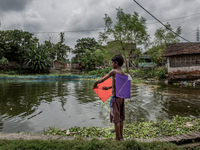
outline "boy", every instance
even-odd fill
[[[115,77],[116,75],[117,74],[124,75],[124,73],[122,70],[121,66],[123,65],[124,61],[123,57],[120,55],[115,55],[112,59],[112,66],[114,70],[111,70],[106,76],[99,80],[95,82],[93,87],[96,88],[98,84],[103,82],[107,79],[111,77],[112,77],[112,86],[110,87],[103,87],[103,90],[107,90],[112,88],[112,93],[113,99],[111,104],[113,108],[113,112],[110,113],[110,121],[115,124],[116,140],[124,139],[123,138],[123,122],[125,118],[125,117],[124,98],[122,98],[116,97]]]

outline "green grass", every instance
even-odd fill
[[[132,139],[134,138],[147,139],[152,138],[167,137],[176,135],[180,135],[198,132],[200,132],[200,120],[199,118],[174,116],[172,120],[155,121],[147,122],[135,122],[131,124],[126,124],[124,127],[124,138],[128,138]],[[37,134],[52,135],[72,136],[77,137],[89,137],[93,138],[96,137],[115,138],[115,133],[111,132],[115,128],[111,127],[112,128],[92,127],[88,128],[84,127],[83,128],[79,127],[72,127],[68,129],[62,129],[55,127],[46,127],[43,132]],[[27,133],[25,132],[19,132],[22,133]]]
[[[77,138],[71,141],[69,140],[64,141],[62,140],[50,140],[46,141],[42,140],[0,140],[0,149],[3,150],[69,150],[117,150],[162,150],[176,150],[181,149],[175,145],[171,143],[160,143],[156,142],[146,143],[142,143],[134,141],[121,141],[119,142],[111,139],[101,140],[95,139],[89,140],[85,140],[81,138]]]

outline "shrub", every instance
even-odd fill
[[[88,74],[91,75],[98,75],[102,77],[107,74],[112,70],[112,67],[107,67],[109,68],[100,69],[102,70],[97,70],[89,71]]]
[[[129,70],[130,74],[135,76],[140,77],[144,79],[150,78],[154,78],[156,77],[160,79],[163,79],[167,77],[165,76],[167,73],[167,68],[165,67],[159,67],[161,68],[156,68],[149,70],[144,70],[140,69],[134,70]]]
[[[1,59],[0,60],[0,65],[5,66],[9,65],[8,64],[8,59],[4,57]]]
[[[165,79],[166,77],[166,73],[167,75],[168,71],[166,67],[160,67],[159,69],[158,67],[157,73],[156,73],[159,79]]]

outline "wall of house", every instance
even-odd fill
[[[55,60],[54,65],[56,70],[61,70],[60,66],[62,66],[64,65],[60,63],[56,61]]]
[[[199,79],[200,77],[200,65],[196,65],[184,66],[171,67],[170,64],[170,57],[167,58],[168,75],[168,79],[169,81],[184,80],[192,80]]]
[[[66,68],[71,69],[71,64],[66,64]]]

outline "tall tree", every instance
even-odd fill
[[[87,70],[91,70],[94,69],[95,61],[98,64],[102,64],[103,62],[103,55],[102,48],[94,38],[91,38],[87,37],[89,38],[85,38],[79,39],[77,40],[77,44],[75,46],[75,50],[74,48],[73,52],[75,55],[72,60],[72,63],[79,63],[85,66]]]
[[[18,30],[9,30],[5,31],[0,31],[0,58],[4,56],[6,58],[11,61],[19,61],[21,64],[22,65],[24,60],[24,56],[27,49],[38,43],[39,39],[38,39],[35,37],[33,37],[33,34],[26,31]]]
[[[169,29],[173,30],[170,24],[168,23],[166,23],[166,26],[169,28],[164,28],[162,27],[156,30],[155,35],[154,33],[155,38],[153,44],[152,42],[152,46],[147,52],[147,54],[151,55],[151,56],[156,64],[159,65],[163,62],[163,58],[161,57],[163,54],[163,53],[166,49],[166,44],[169,43],[178,43],[180,40],[178,36],[169,30]],[[180,26],[178,27],[177,28],[175,32],[180,35],[182,30]]]
[[[64,61],[65,62],[66,61],[68,56],[67,53],[71,51],[72,49],[68,46],[64,44],[65,39],[64,38],[64,33],[62,32],[58,35],[60,35],[60,42],[59,42],[56,44],[54,46],[55,51],[58,57],[57,56],[58,60]]]
[[[116,23],[113,27],[113,22],[111,18],[106,13],[104,19],[105,23],[105,27],[104,32],[100,32],[99,37],[100,42],[108,42],[113,41],[111,45],[111,47],[118,50],[117,53],[118,53],[124,56],[127,72],[129,72],[129,56],[132,51],[133,53],[133,50],[134,44],[139,45],[145,44],[146,45],[148,44],[148,40],[149,36],[147,33],[146,20],[145,18],[139,16],[139,14],[135,12],[132,14],[127,14],[123,12],[123,9],[119,8],[115,10],[117,10],[116,19]]]

